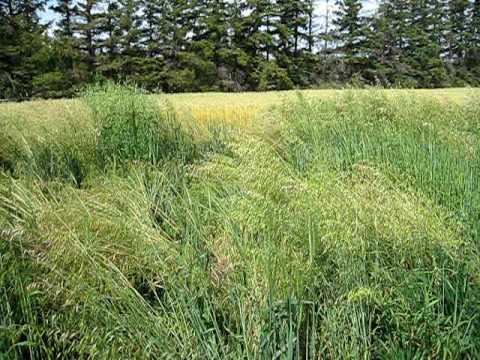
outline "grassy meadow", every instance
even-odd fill
[[[133,87],[110,85],[89,88],[79,99],[0,104],[0,358],[11,359],[360,359],[477,359],[480,352],[480,91],[475,89],[427,90],[328,90],[267,93],[148,95]]]

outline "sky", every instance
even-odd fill
[[[315,0],[316,6],[316,13],[318,17],[318,22],[320,27],[322,27],[324,23],[325,16],[327,12],[327,2],[330,9],[330,13],[335,7],[335,0]],[[54,0],[49,0],[48,5],[45,11],[41,12],[40,16],[42,23],[47,23],[56,20],[55,14],[50,10],[47,8],[52,4],[54,3]],[[364,11],[369,12],[373,11],[377,7],[378,0],[364,0]]]

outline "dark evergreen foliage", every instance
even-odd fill
[[[0,98],[58,97],[74,95],[76,89],[99,78],[133,81],[148,90],[169,92],[262,90],[353,85],[380,85],[388,87],[425,87],[476,86],[480,84],[480,0],[381,0],[374,13],[366,13],[361,0],[329,0],[336,8],[323,19],[317,19],[314,0],[70,0],[57,0],[49,4],[57,19],[46,25],[41,24],[38,14],[48,6],[45,0],[0,0]]]

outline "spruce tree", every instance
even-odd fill
[[[480,0],[475,0],[471,5],[470,17],[468,24],[468,37],[465,63],[467,70],[471,75],[472,79],[471,78],[472,85],[480,85]]]
[[[45,1],[41,0],[0,0],[0,98],[5,98],[16,97],[21,98],[33,96],[33,82],[34,78],[41,75],[46,69],[45,59],[43,49],[48,50],[47,39],[44,35],[46,27],[40,24],[38,12],[43,9],[45,5]]]
[[[162,0],[143,0],[142,6],[144,23],[142,29],[143,41],[142,41],[149,57],[158,56],[161,52],[161,43],[163,39],[162,28],[162,19],[166,14],[166,2]]]
[[[170,26],[166,26],[167,22],[168,8],[168,1],[162,0],[143,0],[141,4],[140,11],[143,20],[140,39],[141,57],[137,57],[136,62],[136,66],[140,69],[135,76],[135,80],[147,89],[154,91],[163,88],[164,76],[163,70],[165,66],[165,51],[171,45],[167,30]]]
[[[448,53],[451,61],[458,66],[463,66],[467,44],[468,19],[467,15],[469,7],[469,0],[450,0],[448,12],[449,17],[448,40]]]
[[[407,61],[408,56],[410,40],[409,28],[411,20],[410,13],[411,2],[402,0],[382,0],[376,17],[374,31],[375,36],[372,45],[377,44],[377,56],[381,57],[380,72],[386,85],[406,85],[411,86],[411,70]]]
[[[72,0],[57,0],[55,4],[49,7],[56,14],[58,18],[55,31],[55,40],[57,45],[59,61],[61,62],[62,71],[68,86],[73,86],[76,76],[74,72],[74,64],[79,61],[79,55],[75,45],[76,45],[74,36],[74,26],[75,8]]]
[[[474,47],[480,47],[480,0],[474,0],[474,1],[471,6],[470,19],[469,23],[470,27],[469,31],[470,35],[471,46]]]
[[[471,43],[470,42],[471,47],[476,48],[480,48],[480,0],[476,0],[472,3],[471,18],[469,24],[470,24],[470,28],[469,32],[471,35],[470,39]]]
[[[297,0],[278,0],[276,4],[276,11],[278,14],[278,20],[275,25],[279,29],[278,33],[279,37],[279,45],[284,54],[290,57],[297,57],[303,40],[307,39],[308,29],[308,14],[309,4],[307,1]]]
[[[307,75],[308,71],[306,54],[313,45],[313,39],[311,33],[313,30],[312,7],[312,2],[304,0],[278,0],[276,4],[276,11],[278,14],[278,20],[275,25],[276,33],[278,36],[278,44],[275,56],[280,67],[287,69],[290,78],[297,84],[304,84],[308,82]]]
[[[273,26],[276,21],[275,16],[276,15],[273,0],[246,0],[241,4],[241,9],[245,14],[242,19],[242,31],[243,35],[242,39],[243,45],[249,55],[253,58],[263,57],[266,61],[270,61],[275,45],[273,34]]]
[[[57,27],[55,31],[55,34],[60,37],[67,38],[73,38],[73,26],[75,11],[73,0],[57,0],[55,4],[49,7],[51,10],[56,13],[59,19],[57,22]]]
[[[275,87],[277,83],[287,84],[291,83],[286,70],[279,67],[274,58],[277,47],[276,38],[278,31],[277,27],[278,17],[278,12],[275,3],[271,0],[245,0],[240,3],[240,9],[244,15],[242,16],[239,35],[236,40],[238,45],[247,56],[248,60],[247,64],[244,68],[246,75],[246,81],[250,89],[256,89],[260,87],[263,90]]]
[[[336,33],[335,39],[337,43],[337,50],[343,56],[346,68],[345,79],[350,78],[360,70],[362,52],[362,48],[365,38],[365,25],[360,13],[362,9],[362,0],[339,0],[336,2],[337,8],[335,15],[336,17],[333,23],[336,28],[335,35]]]
[[[99,12],[100,0],[82,0],[75,6],[75,21],[73,26],[76,38],[76,42],[79,50],[81,53],[82,59],[85,66],[84,75],[85,80],[89,81],[95,73],[97,65],[98,36],[100,32],[100,17]]]
[[[408,31],[408,44],[406,52],[405,61],[411,70],[409,76],[416,86],[425,87],[435,87],[442,86],[447,79],[447,74],[441,56],[442,50],[441,46],[443,29],[442,22],[442,3],[438,1],[433,1],[429,1],[413,2],[409,10]]]
[[[190,91],[194,91],[198,90],[199,81],[197,81],[194,67],[198,59],[193,49],[192,38],[196,33],[195,28],[199,12],[199,0],[166,0],[166,4],[160,25],[160,31],[164,40],[165,41],[161,41],[162,53],[162,57],[166,63],[163,71],[164,84],[163,87],[166,92]]]
[[[140,5],[138,1],[134,0],[118,0],[119,7],[118,12],[119,16],[118,20],[119,24],[119,31],[120,35],[118,41],[120,49],[122,68],[121,66],[122,75],[127,78],[131,77],[135,74],[138,74],[141,70],[138,65],[142,55],[140,45],[142,34],[142,20],[140,16]]]
[[[120,18],[118,2],[116,1],[109,1],[106,5],[104,12],[99,15],[98,23],[98,27],[100,34],[100,38],[98,41],[98,46],[101,52],[101,57],[100,64],[97,70],[108,78],[113,79],[118,78],[122,63],[121,62],[119,51],[119,44],[121,36],[121,31],[119,21]]]
[[[232,26],[230,16],[228,9],[229,4],[224,0],[204,0],[199,2],[197,20],[192,41],[196,55],[204,61],[198,63],[201,67],[197,69],[208,86],[209,83],[213,88],[228,89],[232,86],[229,82],[233,59],[230,45],[231,43],[229,32]]]
[[[230,37],[231,59],[230,63],[231,65],[231,88],[237,90],[253,88],[247,79],[248,75],[248,67],[251,62],[251,58],[249,54],[249,49],[245,47],[244,18],[244,12],[241,10],[245,7],[244,0],[232,0],[232,1],[229,7],[230,29],[231,33]]]
[[[315,21],[315,1],[313,0],[307,0],[306,3],[306,11],[308,22],[308,27],[307,25],[308,32],[306,38],[308,45],[308,51],[310,54],[313,53],[313,49],[315,41],[316,24]]]

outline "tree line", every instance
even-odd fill
[[[0,0],[0,98],[16,98],[70,96],[83,85],[100,79],[131,80],[151,91],[177,92],[194,91],[232,91],[327,87],[349,84],[394,87],[420,87],[475,86],[480,84],[480,0],[379,0],[379,5],[373,13],[364,12],[362,0],[325,1],[336,7],[321,20],[316,14],[314,0],[57,0],[52,4],[44,0]],[[56,20],[44,25],[38,14],[48,6],[56,15]]]

